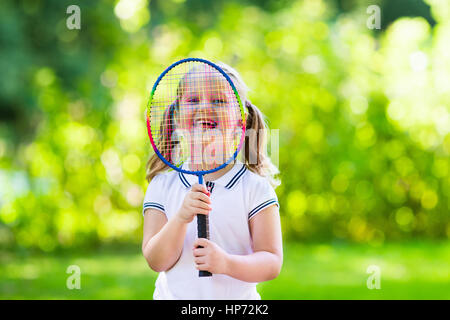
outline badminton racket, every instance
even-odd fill
[[[245,116],[242,102],[238,92],[230,77],[217,65],[207,60],[196,58],[187,58],[174,63],[161,73],[153,86],[147,109],[147,128],[151,144],[155,152],[162,161],[171,168],[179,172],[198,176],[199,184],[203,184],[203,176],[224,168],[236,158],[243,144],[245,133]],[[209,220],[207,215],[197,214],[197,225],[198,237],[209,239]],[[199,277],[211,276],[211,272],[200,270]]]

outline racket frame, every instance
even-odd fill
[[[167,165],[177,171],[182,173],[191,174],[199,176],[215,172],[225,167],[232,161],[236,158],[243,144],[245,137],[245,114],[242,102],[237,90],[233,83],[231,79],[221,68],[210,61],[198,58],[188,58],[180,60],[174,63],[165,70],[158,78],[153,86],[148,106],[147,107],[147,129],[151,144],[155,152],[162,161]],[[221,165],[216,168],[208,170],[194,171],[187,170],[183,169],[181,164],[178,168],[175,164],[174,165],[165,159],[162,155],[157,148],[152,136],[151,132],[150,115],[150,110],[149,105],[151,105],[153,98],[153,96],[159,83],[164,76],[166,74],[173,68],[179,64],[192,61],[201,62],[207,64],[211,66],[221,73],[226,79],[232,88],[239,104],[243,123],[243,130],[239,144],[234,154]]]

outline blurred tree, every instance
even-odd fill
[[[392,16],[385,16],[385,29],[376,35],[366,28],[367,15],[362,1],[351,8],[349,1],[220,1],[180,0],[78,1],[81,11],[81,30],[67,30],[66,9],[73,1],[7,1],[0,2],[0,230],[0,245],[34,247],[49,251],[61,247],[87,246],[104,242],[139,242],[141,237],[141,204],[146,186],[145,164],[151,152],[146,132],[144,113],[150,89],[160,72],[174,61],[189,56],[227,62],[239,70],[251,89],[250,98],[266,114],[271,127],[280,129],[280,166],[282,183],[278,190],[285,238],[316,241],[341,239],[378,245],[384,241],[423,237],[437,239],[450,238],[449,210],[450,206],[450,154],[449,111],[450,101],[449,14],[450,4],[446,1],[428,0],[436,25],[427,17],[428,7],[416,1],[412,12],[404,10],[402,2],[379,2]],[[417,17],[397,19],[401,15],[413,15]]]

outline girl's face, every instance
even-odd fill
[[[176,132],[181,143],[179,151],[186,155],[192,170],[209,170],[217,167],[230,158],[238,146],[242,131],[242,119],[239,104],[231,87],[225,78],[217,70],[206,67],[201,71],[189,73],[184,80],[178,110],[175,114]]]

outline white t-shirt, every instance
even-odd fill
[[[249,220],[256,216],[262,210],[272,205],[278,205],[277,195],[267,179],[249,171],[242,163],[236,162],[232,169],[215,181],[205,182],[211,193],[212,210],[209,215],[209,229],[210,239],[228,253],[236,255],[247,255],[253,253],[249,224]],[[181,255],[178,261],[170,270],[159,273],[155,286],[153,299],[191,299],[195,300],[208,299],[238,299],[242,300],[261,299],[256,289],[256,283],[245,282],[222,274],[214,274],[210,277],[199,277],[195,264],[192,250],[193,244],[197,237],[197,219],[195,218],[188,226]],[[152,208],[163,212],[169,219],[178,212],[188,191],[193,184],[198,183],[198,176],[180,173],[172,170],[159,174],[152,179],[147,189],[144,200],[143,209]]]

